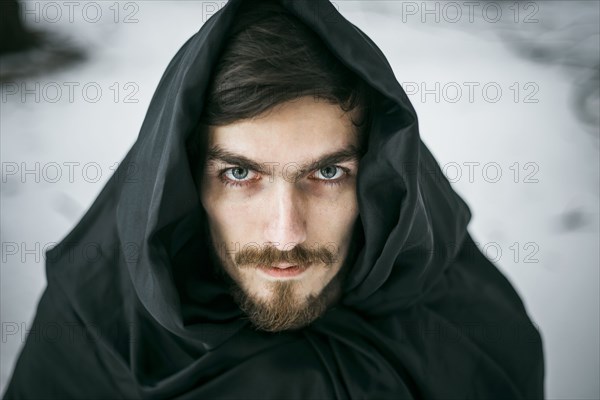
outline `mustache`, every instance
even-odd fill
[[[310,249],[302,245],[298,245],[288,251],[282,251],[272,246],[268,246],[264,248],[252,247],[244,248],[237,253],[234,258],[237,265],[242,266],[250,264],[271,265],[281,263],[288,263],[302,266],[321,262],[331,266],[336,260],[336,254],[331,250],[325,246],[314,249]]]

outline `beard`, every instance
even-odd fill
[[[351,266],[356,259],[359,251],[364,245],[364,237],[360,217],[354,227],[348,251],[340,269],[319,293],[307,295],[304,299],[299,299],[295,292],[296,286],[303,283],[292,280],[267,282],[268,288],[271,292],[270,300],[265,300],[247,291],[231,277],[224,266],[225,261],[218,252],[206,218],[203,226],[206,237],[211,239],[206,242],[214,274],[223,281],[233,299],[240,309],[244,313],[255,329],[270,332],[299,329],[309,325],[321,317],[330,309],[336,306],[342,299],[345,285]],[[312,262],[316,263],[311,268],[329,268],[339,255],[323,249],[315,251],[306,250],[300,245],[289,251],[283,253],[271,247],[255,252],[251,250],[235,254],[235,261],[230,261],[234,269],[240,268],[236,264],[244,264],[243,268],[255,268],[258,263],[268,265],[277,262],[286,262],[302,264]]]
[[[299,329],[308,325],[315,321],[340,300],[347,269],[345,262],[340,270],[323,288],[318,294],[310,294],[301,299],[297,294],[296,289],[301,286],[302,282],[291,280],[266,282],[270,295],[268,299],[264,299],[248,291],[241,285],[233,279],[224,266],[225,261],[217,253],[213,242],[210,250],[214,271],[217,276],[225,282],[234,301],[255,329],[270,332]],[[308,268],[331,268],[335,255],[326,251],[313,253],[305,250],[300,246],[289,252],[281,253],[272,247],[263,252],[238,254],[237,260],[245,260],[242,268],[247,269],[257,268],[258,262],[248,262],[252,260],[273,261],[273,258],[283,257],[287,262],[298,258],[313,261],[322,260]],[[235,263],[229,262],[235,270],[241,267]]]
[[[271,332],[300,329],[312,323],[324,314],[330,306],[339,301],[342,291],[342,278],[338,272],[318,295],[309,295],[304,299],[299,299],[295,293],[295,286],[302,284],[294,281],[269,282],[270,298],[265,300],[247,292],[237,284],[230,285],[230,293],[240,308],[247,316],[256,329]]]

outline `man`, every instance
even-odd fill
[[[77,227],[47,255],[48,286],[38,306],[33,332],[43,332],[49,325],[63,327],[62,336],[29,335],[6,393],[6,398],[394,398],[543,398],[544,365],[541,339],[512,286],[478,250],[467,231],[470,210],[450,186],[419,136],[416,114],[382,53],[363,33],[346,20],[326,1],[283,1],[256,2],[232,0],[181,48],[169,65],[153,99],[136,144]],[[79,250],[91,242],[99,245],[101,257],[85,258]],[[137,175],[125,174],[130,164]]]
[[[215,263],[229,284],[234,297],[256,327],[268,331],[301,328],[320,316],[340,295],[344,261],[348,259],[353,228],[358,219],[356,177],[361,149],[368,134],[369,94],[367,85],[331,54],[317,35],[275,3],[263,3],[260,8],[241,9],[235,28],[222,54],[208,92],[200,127],[190,145],[192,154],[204,154],[204,173],[200,170],[201,201],[207,217]]]

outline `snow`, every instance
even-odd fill
[[[576,28],[585,16],[598,24],[598,2],[540,2],[521,5],[518,24],[505,4],[503,20],[493,24],[477,14],[474,22],[449,23],[443,19],[437,24],[431,15],[421,22],[421,2],[385,2],[335,1],[340,12],[378,43],[417,109],[422,137],[474,214],[469,231],[521,294],[530,315],[542,332],[546,359],[546,398],[599,399],[599,331],[599,176],[600,164],[597,127],[585,125],[573,111],[575,71],[564,66],[571,60],[598,62],[598,32],[573,44],[573,35],[541,35],[577,20]],[[30,93],[22,102],[19,94],[1,98],[0,113],[2,176],[1,213],[2,266],[0,272],[2,337],[0,362],[0,392],[4,389],[45,285],[43,249],[65,236],[95,199],[115,167],[135,141],[151,97],[168,62],[181,46],[223,2],[175,1],[129,2],[94,2],[103,12],[98,22],[88,22],[80,12],[88,2],[78,3],[70,23],[66,6],[60,1],[63,13],[58,22],[50,22],[41,2],[29,1],[28,25],[62,34],[88,50],[88,60],[76,67],[27,80],[28,89],[39,83],[42,97],[38,103]],[[533,44],[551,45],[554,54],[562,50],[568,55],[547,62],[523,53],[523,48]],[[521,21],[536,9],[525,5],[536,4],[538,23],[526,25]],[[431,93],[422,98],[422,83],[430,92],[439,81],[439,102]],[[68,98],[68,82],[76,82],[73,101]],[[63,94],[56,103],[50,101],[57,85]],[[40,170],[21,177],[22,168],[34,169],[37,161]],[[101,87],[102,95],[97,102],[91,102],[96,87]],[[406,12],[411,4],[419,10],[414,16]],[[502,89],[501,97],[494,99],[496,88]],[[469,86],[474,84],[473,97],[469,100]],[[463,96],[454,102],[458,87]],[[126,15],[138,22],[124,23]],[[120,12],[115,23],[115,3]]]

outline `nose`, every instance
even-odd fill
[[[293,185],[284,185],[274,185],[271,201],[265,202],[266,210],[266,223],[264,231],[265,240],[278,249],[282,251],[288,251],[297,245],[303,243],[306,239],[306,218],[304,210],[302,195]]]

